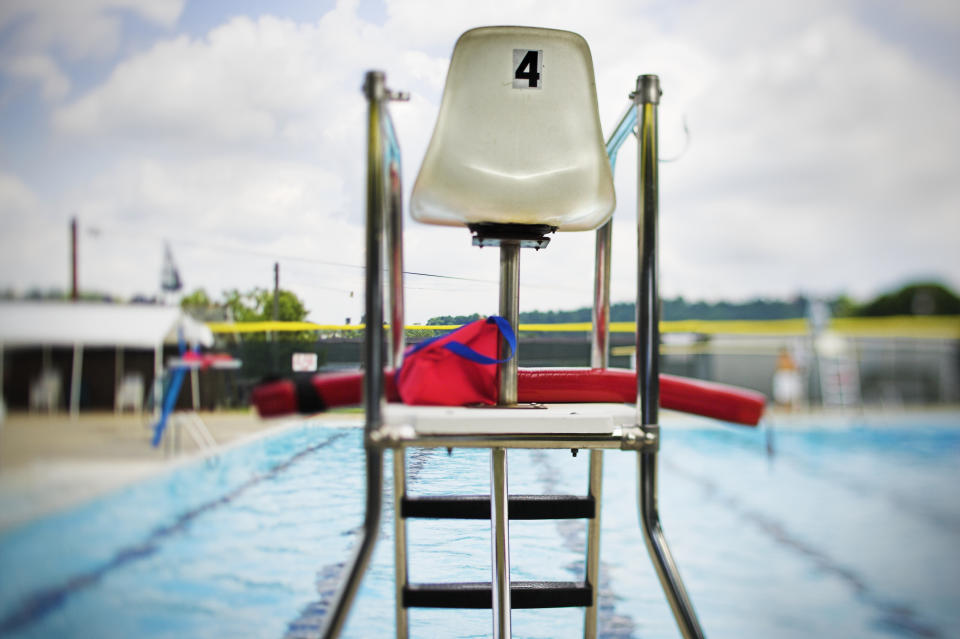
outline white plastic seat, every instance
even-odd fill
[[[139,414],[142,410],[145,385],[142,374],[138,373],[127,373],[117,386],[115,397],[115,412],[123,412],[128,406],[135,412]]]
[[[498,224],[546,225],[565,232],[595,229],[608,220],[615,206],[613,182],[599,119],[592,59],[587,42],[578,34],[558,30],[523,27],[487,27],[469,30],[460,37],[453,52],[436,126],[412,193],[411,214],[420,222],[445,225]]]
[[[51,412],[59,408],[61,397],[61,379],[58,371],[51,369],[44,369],[38,377],[31,382],[29,393],[29,404],[31,412],[38,410],[44,410]]]

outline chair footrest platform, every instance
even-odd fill
[[[510,495],[508,502],[508,517],[513,520],[582,519],[593,519],[596,511],[594,498],[589,496],[561,495]],[[401,506],[401,516],[405,518],[464,519],[490,519],[490,497],[486,495],[457,495],[453,496],[438,496],[404,497]]]
[[[490,582],[471,582],[467,583],[413,584],[405,586],[403,592],[403,606],[407,607],[492,609],[492,591]],[[511,607],[517,609],[571,607],[588,607],[592,601],[592,586],[583,582],[554,582],[524,581],[511,583]]]

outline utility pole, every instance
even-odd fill
[[[272,318],[274,322],[278,321],[279,313],[278,305],[279,289],[279,262],[274,262],[274,281],[273,304]],[[273,332],[270,332],[270,339],[273,344],[271,348],[272,352],[273,368],[275,372],[279,372],[279,361],[278,357],[276,339]]]
[[[273,307],[273,313],[272,317],[273,321],[278,321],[279,317],[278,305],[279,293],[279,263],[275,261],[274,268],[274,284]]]
[[[74,215],[71,219],[70,227],[71,241],[71,300],[75,302],[78,300],[78,286],[77,257],[77,219]]]

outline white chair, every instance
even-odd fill
[[[145,389],[144,377],[141,373],[131,372],[125,374],[123,378],[117,386],[115,397],[115,412],[121,413],[128,407],[135,413],[140,414],[142,411]]]
[[[29,405],[31,412],[42,410],[52,412],[60,407],[61,399],[61,380],[59,371],[52,369],[44,369],[38,377],[30,383],[29,398]]]
[[[531,226],[566,231],[594,230],[609,218],[615,206],[614,186],[599,120],[592,57],[583,37],[566,31],[520,27],[489,27],[469,30],[460,37],[453,52],[436,126],[411,196],[411,214],[418,221],[434,224],[464,225],[483,230],[494,225]]]

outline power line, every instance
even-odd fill
[[[228,245],[206,240],[196,240],[181,235],[174,238],[165,238],[168,242],[187,247],[249,255],[271,260],[284,260],[359,270],[366,269],[363,265],[339,262],[298,255],[272,253],[249,248]],[[403,271],[404,275],[444,280],[478,283],[491,286],[499,286],[499,280],[439,274],[415,271]],[[581,288],[562,285],[521,283],[522,288],[531,288],[568,291],[572,288]],[[132,233],[114,229],[107,229],[105,233],[138,238],[143,241],[143,233]],[[101,226],[95,228],[97,235],[103,235],[105,229]],[[448,290],[440,289],[420,288],[419,290]],[[329,290],[345,290],[332,288]]]
[[[304,256],[272,253],[245,248],[182,238],[178,238],[172,241],[203,248],[252,255],[273,260],[279,259],[331,266],[361,270],[366,268],[361,265],[337,262]],[[474,278],[404,270],[403,275],[457,281],[480,283],[488,285],[499,285],[499,281],[494,279]],[[521,287],[560,290],[569,291],[571,287],[554,285],[521,283]],[[423,290],[448,290],[446,289],[419,289]]]
[[[309,257],[285,254],[280,255],[257,250],[181,238],[170,241],[204,248],[251,255],[271,259],[280,259],[318,264],[330,266],[363,270],[365,267],[361,265],[336,262]],[[498,284],[496,280],[445,275],[421,272],[403,271],[405,275],[464,281]]]

